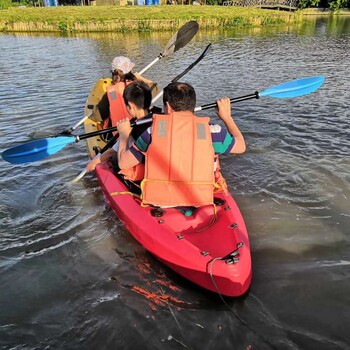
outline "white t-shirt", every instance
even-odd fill
[[[112,147],[112,149],[116,152],[118,152],[119,144],[119,139]],[[128,148],[130,148],[134,142],[134,138],[131,136],[130,135],[128,142]]]

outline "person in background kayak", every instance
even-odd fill
[[[226,129],[217,124],[209,125],[209,118],[195,117],[194,112],[196,97],[195,90],[189,84],[177,82],[169,84],[164,90],[163,99],[165,115],[154,115],[152,127],[148,128],[129,148],[128,141],[131,130],[129,119],[120,120],[117,124],[119,135],[118,162],[120,169],[126,169],[145,162],[145,177],[141,184],[143,203],[162,207],[183,206],[199,206],[213,204],[213,196],[216,183],[216,172],[214,159],[220,154],[237,154],[244,153],[246,149],[245,141],[231,114],[231,106],[229,98],[224,98],[217,100],[217,115],[225,123]]]
[[[145,82],[150,87],[153,94],[156,95],[159,91],[157,84],[148,79],[141,77],[138,73],[134,73],[133,70],[135,64],[128,58],[123,56],[118,56],[113,59],[111,66],[112,80],[112,85],[108,86],[106,94],[100,101],[99,106],[100,112],[103,110],[104,112],[100,113],[103,116],[104,120],[103,128],[114,127],[119,120],[129,117],[123,98],[123,93],[127,85],[136,80]]]
[[[123,93],[123,98],[128,114],[131,118],[130,122],[149,116],[152,97],[150,88],[146,83],[139,81],[134,81],[126,87]],[[117,159],[111,163],[113,163],[115,169],[127,179],[133,181],[142,180],[144,175],[144,166],[140,164],[120,172],[117,161]],[[98,164],[112,160],[117,153],[119,142],[116,142],[113,147],[102,153],[100,157],[91,160],[86,167],[88,173],[93,171]],[[137,139],[147,128],[150,124],[143,124],[134,126],[130,134],[129,143],[131,145],[133,141]]]

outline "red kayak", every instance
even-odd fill
[[[227,296],[235,297],[240,296],[248,290],[251,282],[251,259],[249,239],[245,224],[239,209],[231,195],[222,191],[215,194],[216,214],[212,205],[197,208],[189,212],[184,212],[174,208],[161,209],[148,206],[144,207],[140,205],[140,200],[131,194],[128,189],[107,164],[101,164],[96,167],[95,172],[100,185],[112,209],[133,236],[142,246],[177,273],[198,285],[209,290]],[[88,139],[88,146],[90,157],[94,156],[94,146],[101,148],[105,145],[100,137]],[[98,116],[94,115],[93,119],[86,119],[85,125],[86,132],[96,131],[99,126]],[[86,105],[96,102],[96,89],[88,98]],[[94,87],[100,89],[100,93],[105,92],[103,83]]]

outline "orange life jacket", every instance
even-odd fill
[[[127,169],[123,169],[119,171],[119,174],[122,174],[126,180],[133,181],[140,181],[144,179],[145,169],[145,165],[142,163],[138,163],[137,165],[131,168]],[[141,137],[142,133],[150,126],[147,124],[141,124],[133,127],[131,134],[132,137],[135,141],[140,135]],[[153,115],[152,114],[149,114],[145,117],[149,117]]]
[[[109,102],[110,114],[110,118],[111,126],[114,128],[121,119],[130,118],[130,116],[127,111],[126,106],[124,102],[123,95],[124,90],[128,83],[123,82],[119,82],[115,84],[107,87],[107,95]],[[114,131],[113,134],[117,134]]]
[[[214,177],[214,152],[209,125],[209,118],[199,118],[190,112],[175,112],[170,115],[155,115],[152,127],[152,140],[145,155],[145,178],[141,184],[143,203],[161,206],[201,206],[213,203]]]

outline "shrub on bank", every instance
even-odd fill
[[[80,32],[101,31],[124,31],[135,30],[139,31],[158,30],[172,30],[176,29],[189,20],[197,20],[201,28],[212,28],[247,27],[295,23],[301,18],[297,13],[282,12],[252,8],[213,6],[167,6],[162,6],[72,6],[19,8],[2,11],[0,22],[0,31],[76,31]]]
[[[12,6],[12,1],[10,0],[0,0],[0,10],[6,9]]]

